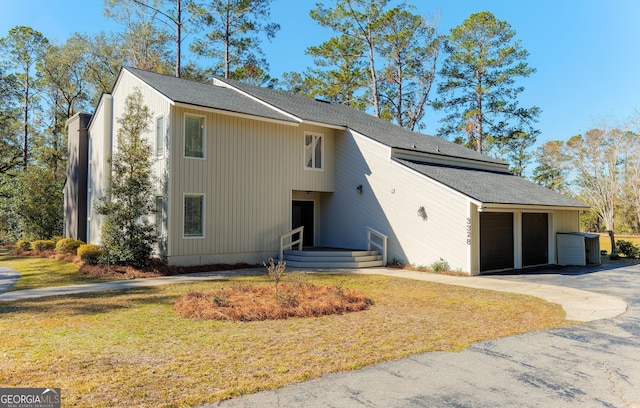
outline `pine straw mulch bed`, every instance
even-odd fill
[[[78,266],[80,273],[93,277],[123,279],[149,278],[201,272],[207,272],[233,270],[255,268],[263,267],[263,265],[243,263],[231,264],[217,264],[190,266],[175,266],[169,265],[157,258],[152,258],[148,266],[140,269],[129,266],[100,264],[96,265],[87,264],[81,261],[77,255],[69,254],[60,254],[53,250],[38,251],[32,250],[17,250],[13,249],[14,253],[21,256],[31,256],[61,260],[74,263]]]
[[[215,292],[190,292],[177,299],[174,304],[174,311],[179,317],[211,320],[238,321],[255,321],[285,319],[295,317],[314,317],[333,314],[342,314],[366,309],[374,303],[357,290],[342,288],[338,286],[318,286],[308,283],[303,285],[283,283],[278,285],[277,292],[275,286],[254,286],[246,285],[234,288],[223,288]]]

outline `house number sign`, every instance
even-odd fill
[[[469,247],[471,244],[471,218],[467,218],[466,230],[467,236],[466,242]]]

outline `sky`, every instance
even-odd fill
[[[538,138],[538,145],[548,140],[564,140],[597,126],[605,117],[615,121],[623,121],[640,112],[640,34],[636,26],[640,11],[640,0],[546,0],[528,1],[506,0],[407,0],[422,16],[438,21],[438,32],[446,34],[472,14],[482,11],[491,11],[499,20],[506,20],[516,32],[516,37],[529,53],[528,63],[537,72],[517,83],[525,88],[518,101],[522,107],[538,106],[542,111],[537,126],[541,133]],[[28,0],[16,1],[2,0],[2,12],[0,16],[0,36],[5,36],[12,27],[19,25],[30,26],[51,40],[63,41],[75,32],[93,34],[102,31],[117,31],[120,26],[103,17],[103,0]],[[269,64],[271,77],[279,78],[283,72],[294,71],[302,72],[314,62],[304,53],[307,47],[319,44],[332,36],[332,32],[320,26],[309,17],[309,11],[318,0],[273,0],[271,8],[272,21],[280,24],[281,28],[272,42],[265,41],[262,46]],[[424,133],[435,134],[441,114],[429,110],[423,120],[426,126]]]

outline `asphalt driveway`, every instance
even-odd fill
[[[382,363],[356,371],[325,376],[320,379],[286,387],[279,390],[259,393],[211,405],[222,407],[633,407],[640,408],[640,265],[606,265],[587,269],[580,268],[538,269],[526,274],[492,276],[498,279],[566,286],[619,297],[628,304],[627,312],[617,317],[568,327],[541,331],[478,343],[459,353],[427,353],[396,361]]]

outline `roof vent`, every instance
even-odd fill
[[[436,150],[434,151],[439,152],[440,152],[439,146],[436,146]]]
[[[414,143],[413,142],[412,148],[415,149],[417,148],[416,144]]]

